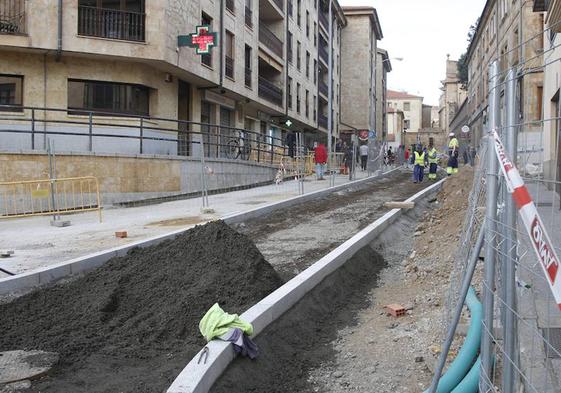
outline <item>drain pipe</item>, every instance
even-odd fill
[[[430,388],[427,392],[433,393],[437,392],[441,392],[440,388],[441,383],[440,378],[446,362],[447,356],[454,338],[455,332],[461,316],[464,302],[469,294],[470,286],[475,269],[485,238],[485,230],[486,226],[484,221],[480,228],[477,240],[474,248],[469,258],[468,263],[459,296],[458,303],[455,309],[452,321],[449,327],[446,339],[444,343]],[[463,365],[463,370],[461,374],[456,376],[457,379],[449,390],[441,390],[448,392],[459,383],[468,370],[467,369],[471,364],[477,354],[477,350],[471,356],[469,360],[469,364]],[[472,325],[474,320],[472,311]],[[445,380],[446,376],[441,379]],[[479,336],[482,334],[479,331]]]
[[[58,22],[57,43],[57,47],[56,56],[55,58],[58,63],[61,59],[62,55],[62,34],[63,28],[62,30],[63,16],[63,0],[58,0]]]

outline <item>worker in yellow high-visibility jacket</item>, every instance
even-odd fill
[[[416,149],[414,153],[414,166],[413,179],[414,183],[419,183],[423,181],[425,164],[426,158],[425,160],[426,155],[422,148],[423,147],[419,144]]]
[[[459,143],[457,138],[456,138],[454,133],[450,133],[449,136],[450,140],[448,146],[449,152],[449,156],[447,168],[447,172],[448,176],[458,173],[458,165],[459,147]]]
[[[436,180],[437,179],[438,157],[438,152],[436,148],[434,146],[434,142],[433,138],[429,138],[429,144],[427,152],[428,158],[429,169],[429,173],[428,177],[432,180]]]

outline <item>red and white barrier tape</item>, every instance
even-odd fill
[[[545,227],[540,217],[536,207],[517,169],[508,157],[503,145],[496,131],[492,132],[494,140],[495,149],[500,166],[506,180],[508,189],[512,196],[525,227],[531,240],[532,245],[554,296],[556,302],[561,310],[561,272],[559,260]]]

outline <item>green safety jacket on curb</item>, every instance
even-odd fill
[[[216,302],[202,318],[199,324],[199,330],[208,342],[215,338],[222,336],[227,333],[230,329],[237,328],[241,329],[246,335],[251,336],[253,333],[253,326],[245,321],[241,320],[237,314],[229,314],[222,310]]]
[[[438,154],[437,150],[433,147],[428,153],[428,160],[429,164],[436,163],[434,164],[438,163]]]
[[[420,154],[416,151],[414,152],[415,156],[415,165],[425,166],[425,153]]]

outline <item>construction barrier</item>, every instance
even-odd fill
[[[58,215],[91,211],[98,211],[100,223],[102,219],[101,206],[98,178],[89,176],[85,177],[66,178],[8,182],[0,182],[0,219],[50,215]]]

